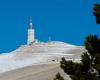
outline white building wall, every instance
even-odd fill
[[[28,45],[35,41],[35,39],[34,36],[35,38],[34,33],[34,29],[28,29],[28,38],[27,43]]]

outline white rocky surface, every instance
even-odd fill
[[[61,42],[57,41],[50,41],[52,42],[42,43],[44,42],[38,43],[34,43],[31,45],[23,45],[17,49],[9,53],[3,54],[0,55],[0,73],[5,72],[16,69],[21,68],[27,66],[41,64],[57,63],[62,59],[60,58],[64,57],[68,60],[78,61],[78,62],[80,61],[80,57],[82,53],[84,50],[84,48],[82,47],[76,46]]]

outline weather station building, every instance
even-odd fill
[[[30,18],[29,26],[28,31],[27,41],[27,45],[31,45],[37,43],[41,44],[42,43],[46,43],[44,44],[48,43],[46,44],[50,43],[48,44],[53,43],[54,44],[55,43],[62,44],[66,44],[66,43],[59,41],[53,41],[49,40],[48,42],[38,42],[37,38],[36,40],[35,37],[35,29],[33,27],[32,22],[32,18]],[[68,44],[67,45],[67,46],[76,47],[74,45]]]

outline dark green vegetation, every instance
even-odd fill
[[[56,80],[64,80],[64,78],[59,74],[61,73],[57,73],[55,78],[53,79]]]
[[[87,51],[82,54],[81,59],[81,63],[77,63],[70,61],[66,61],[64,57],[63,56],[61,63],[60,61],[60,66],[64,71],[65,73],[69,75],[72,80],[100,80],[100,38],[98,38],[98,37],[94,35],[91,35],[87,37],[85,41],[85,48]],[[61,80],[59,79],[53,79],[56,80]]]
[[[96,17],[96,23],[99,24],[100,24],[100,4],[95,4],[93,10],[95,11],[93,13]]]

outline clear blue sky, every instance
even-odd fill
[[[97,25],[95,22],[95,16],[94,18],[92,8],[94,3],[96,3],[96,1],[96,0],[15,0],[4,0],[0,1],[0,53],[3,52],[8,52],[13,50],[17,48],[22,44],[25,44],[27,40],[27,32],[30,15],[33,19],[33,24],[35,29],[36,35],[35,33],[36,38],[40,40],[41,41],[47,41],[50,35],[52,39],[53,40],[62,41],[73,44],[78,45],[83,45],[85,37],[90,34],[95,34],[99,36],[100,36],[100,25]],[[99,0],[97,0],[97,2],[99,2]]]

